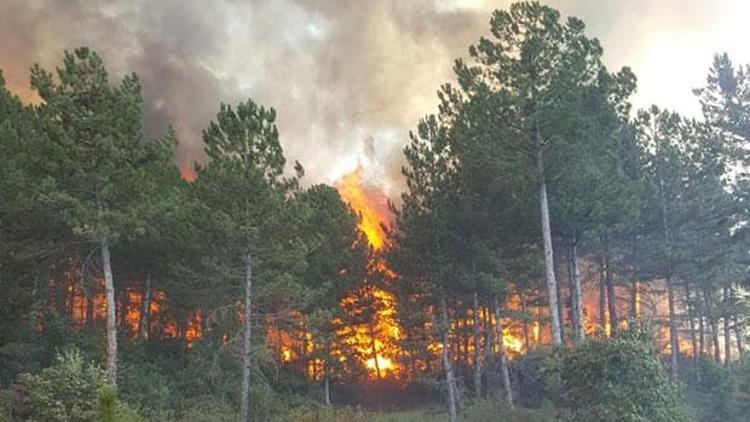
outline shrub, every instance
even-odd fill
[[[144,415],[148,415],[150,419],[157,419],[156,415],[168,413],[174,408],[173,387],[158,365],[150,363],[123,362],[120,366],[118,373],[118,388],[120,397],[126,402],[137,406]]]
[[[202,422],[206,421],[219,422],[234,422],[238,419],[238,415],[229,403],[209,397],[204,398],[192,401],[186,407],[180,420],[183,422]]]
[[[98,398],[107,385],[105,373],[99,368],[91,364],[85,364],[82,354],[77,350],[73,349],[57,355],[55,364],[42,370],[38,375],[22,374],[19,378],[19,382],[15,387],[17,397],[14,406],[15,416],[19,416],[25,420],[61,422],[93,421],[97,419],[99,411]]]
[[[713,359],[701,357],[694,367],[687,367],[682,378],[685,383],[685,394],[686,400],[698,420],[704,422],[731,421],[733,416],[735,404],[733,400],[731,381],[729,371]]]
[[[595,422],[682,422],[689,420],[677,389],[670,383],[646,332],[638,328],[623,332],[618,338],[602,341],[590,341],[563,352],[559,369],[560,387],[559,404],[562,421]]]

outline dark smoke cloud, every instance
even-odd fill
[[[177,129],[181,142],[177,158],[182,166],[204,158],[199,134],[223,102],[235,103],[248,97],[277,109],[283,144],[289,158],[301,160],[307,170],[309,182],[328,182],[360,163],[367,166],[370,179],[394,193],[399,187],[400,150],[419,117],[435,110],[435,92],[441,83],[451,79],[451,65],[479,36],[486,33],[491,9],[506,7],[509,1],[393,0],[284,0],[262,1],[220,0],[215,1],[145,0],[0,0],[0,65],[12,90],[27,100],[34,100],[28,85],[28,67],[37,62],[50,69],[61,60],[62,50],[88,44],[103,56],[115,78],[134,70],[143,81],[147,132],[153,136],[162,134],[170,124]],[[748,9],[741,0],[686,3],[680,0],[612,2],[573,0],[559,1],[551,4],[590,23],[590,33],[603,39],[607,58],[614,67],[632,64],[642,81],[641,95],[648,101],[664,102],[665,96],[676,93],[675,85],[689,98],[691,87],[700,84],[713,51],[734,48],[746,62],[750,57],[746,44],[721,46],[739,37],[721,35],[733,28],[746,30],[741,21],[726,21]],[[695,56],[693,72],[670,72],[685,54]],[[680,41],[688,42],[687,52],[680,49]]]

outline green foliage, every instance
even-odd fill
[[[539,410],[527,409],[512,409],[507,406],[502,398],[499,397],[492,400],[481,400],[469,406],[463,410],[461,415],[462,419],[468,422],[492,422],[496,421],[519,422],[548,422],[553,420],[553,413],[551,409],[543,409]]]
[[[695,366],[691,366],[685,373],[683,378],[685,382],[684,388],[686,401],[693,412],[697,421],[706,422],[732,421],[741,419],[735,419],[734,402],[732,392],[732,382],[729,372],[722,366],[710,358],[702,356],[697,361]]]
[[[137,406],[142,414],[155,418],[159,415],[168,414],[175,406],[175,399],[176,389],[173,382],[164,374],[162,368],[152,362],[144,362],[124,361],[121,365],[118,377],[118,385],[119,395],[125,402]]]
[[[676,387],[670,383],[645,331],[632,329],[611,340],[586,342],[575,348],[563,351],[559,369],[560,388],[559,393],[559,408],[561,419],[565,421],[596,422],[683,422],[687,420],[684,404]]]
[[[25,420],[34,421],[83,422],[96,420],[99,414],[99,398],[105,391],[107,387],[105,374],[99,367],[85,362],[82,353],[73,349],[61,353],[57,356],[55,364],[41,371],[38,375],[22,374],[15,388],[17,396],[17,406],[13,413]]]
[[[205,421],[228,422],[235,422],[238,417],[236,411],[232,405],[224,401],[210,397],[206,397],[201,400],[191,403],[183,412],[180,420],[183,422],[201,422]]]

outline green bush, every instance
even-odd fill
[[[202,422],[206,421],[219,422],[235,422],[239,417],[234,409],[229,403],[209,397],[204,398],[195,400],[188,404],[185,409],[180,420],[183,422]]]
[[[137,406],[143,414],[149,416],[149,420],[158,419],[158,415],[170,414],[174,408],[173,392],[175,388],[164,374],[159,366],[151,363],[138,363],[125,361],[120,366],[118,373],[118,386],[119,396],[126,402]]]
[[[13,388],[11,410],[13,420],[56,422],[140,422],[144,420],[135,409],[117,400],[115,391],[108,384],[103,370],[94,364],[86,363],[81,352],[75,348],[58,354],[53,365],[44,369],[38,374],[22,373]]]
[[[681,378],[684,382],[685,398],[697,421],[708,422],[732,421],[735,414],[735,405],[732,395],[732,381],[728,370],[714,360],[706,357],[700,357],[694,366],[686,367]]]
[[[624,331],[618,338],[602,341],[590,341],[563,352],[559,368],[560,389],[558,406],[561,421],[592,422],[684,422],[689,419],[678,391],[670,382],[660,361],[650,341],[650,336],[641,329]]]
[[[15,387],[17,397],[14,406],[14,415],[24,420],[37,421],[82,422],[95,421],[99,413],[98,398],[107,385],[105,373],[99,368],[91,364],[86,364],[80,351],[73,349],[57,355],[55,364],[42,370],[38,375],[21,374],[18,383]]]

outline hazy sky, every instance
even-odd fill
[[[435,110],[437,88],[443,82],[451,80],[453,59],[466,55],[467,47],[487,31],[491,9],[507,7],[508,1],[470,0],[459,1],[443,0],[227,0],[205,1],[165,0],[0,0],[0,64],[11,90],[30,100],[28,69],[34,62],[50,68],[59,62],[63,50],[82,45],[92,46],[104,57],[114,77],[133,70],[143,79],[146,121],[148,134],[159,135],[170,123],[177,128],[181,142],[178,158],[182,166],[202,157],[200,131],[215,114],[221,101],[233,103],[248,97],[277,109],[283,145],[290,159],[299,159],[307,169],[308,181],[330,182],[362,163],[370,179],[392,191],[401,164],[400,151],[420,116]],[[690,90],[702,84],[715,51],[728,51],[735,62],[750,63],[750,0],[559,0],[547,2],[563,12],[582,18],[588,24],[588,33],[601,39],[609,68],[631,66],[639,79],[636,107],[654,103],[696,116],[699,108]]]

